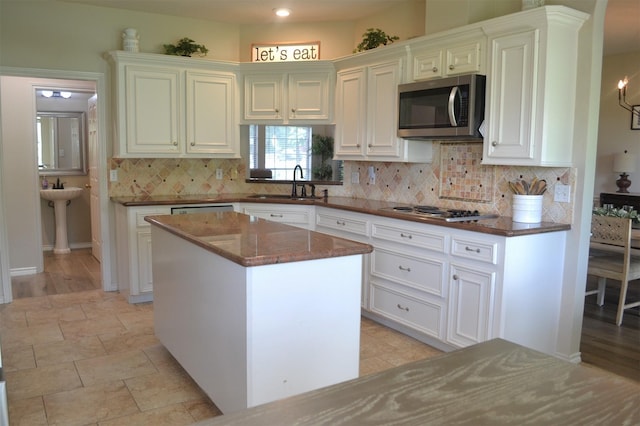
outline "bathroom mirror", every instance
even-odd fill
[[[36,115],[36,135],[39,175],[87,175],[86,152],[85,112],[54,112],[38,111]]]

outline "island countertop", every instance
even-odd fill
[[[183,215],[162,215],[145,217],[146,221],[203,248],[243,266],[249,267],[353,255],[370,253],[374,249],[370,245],[282,224],[235,212],[215,212]]]
[[[161,196],[113,197],[112,201],[127,207],[133,207],[159,205],[190,205],[240,202],[278,204],[311,205],[393,218],[434,225],[508,237],[571,230],[571,224],[544,222],[531,224],[514,222],[511,217],[501,216],[494,219],[485,219],[475,222],[451,222],[393,211],[391,207],[411,205],[396,202],[346,197],[310,198],[302,200],[268,196],[261,197],[256,194],[222,194],[210,195],[187,195],[177,196],[165,195]]]

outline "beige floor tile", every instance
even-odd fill
[[[27,346],[21,346],[9,348],[2,348],[2,368],[4,372],[14,371],[33,368],[36,368],[36,363],[32,344]]]
[[[54,343],[34,345],[33,350],[35,354],[35,358],[38,366],[52,365],[67,362],[96,357],[106,355],[106,351],[100,340],[97,336],[91,336],[75,339],[67,339],[63,341]]]
[[[156,426],[173,426],[190,425],[194,423],[194,419],[185,407],[181,404],[177,404],[168,406],[145,412],[137,414],[120,417],[109,421],[100,422],[100,426],[147,426],[151,425]]]
[[[131,378],[157,373],[157,370],[143,351],[131,351],[93,358],[75,361],[76,365],[84,386],[90,386],[95,384]]]
[[[96,301],[89,303],[84,303],[80,305],[86,314],[88,318],[93,318],[102,316],[106,314],[114,314],[132,312],[137,312],[139,311],[136,305],[128,303],[123,297],[111,297],[106,299]]]
[[[153,312],[149,311],[142,311],[138,310],[134,312],[120,313],[116,314],[118,318],[128,330],[139,330],[146,331],[150,333],[154,333],[154,323]]]
[[[71,307],[34,310],[30,310],[26,312],[27,323],[31,326],[35,325],[48,324],[62,320],[63,321],[72,321],[83,320],[87,318],[83,310],[78,306],[73,306]]]
[[[185,373],[185,371],[182,367],[166,348],[160,343],[159,344],[145,348],[144,351],[157,369],[161,372],[172,372]]]
[[[161,373],[147,375],[125,380],[128,387],[141,410],[145,411],[173,404],[180,403],[192,400],[201,400],[205,395],[197,385],[186,373],[174,372],[165,372]]]
[[[183,403],[183,404],[190,414],[191,414],[195,421],[199,421],[211,418],[222,415],[222,413],[215,405],[211,400],[205,397],[201,400],[189,401]]]
[[[61,364],[11,372],[7,372],[5,376],[6,377],[8,398],[11,401],[45,395],[74,389],[83,386],[73,363],[70,362]]]
[[[98,335],[108,333],[120,332],[125,330],[124,325],[119,321],[115,315],[104,315],[103,317],[77,321],[60,321],[60,327],[66,339],[67,338],[75,338]]]
[[[359,372],[360,377],[375,373],[394,367],[392,364],[379,358],[369,358],[367,359],[363,359],[360,361]]]
[[[52,306],[48,296],[41,296],[37,297],[30,297],[26,298],[14,299],[7,309],[14,310],[20,310],[24,311],[33,310],[44,309],[48,309],[52,308]]]
[[[119,333],[109,333],[100,335],[99,337],[103,344],[108,354],[112,354],[134,350],[140,350],[157,345],[159,341],[153,333],[153,331],[149,332],[148,330],[139,331],[135,330],[131,331],[127,330]]]
[[[91,290],[87,291],[83,291],[70,293],[59,294],[48,296],[53,307],[60,308],[83,304],[94,303],[116,297],[118,297],[117,293],[107,293],[101,290]]]
[[[16,401],[12,401],[9,405],[9,417],[11,426],[48,426],[43,400],[43,397],[34,397]]]
[[[12,328],[3,330],[2,337],[2,349],[5,350],[13,347],[60,341],[65,340],[57,323],[30,326],[21,328]]]
[[[140,412],[125,384],[121,380],[115,381],[43,396],[49,424],[70,426],[77,425],[85,425],[92,422],[99,422]]]
[[[24,327],[28,326],[26,318],[26,312],[22,310],[2,309],[0,311],[0,330],[4,329]],[[0,305],[1,307],[10,306],[5,304],[6,305]]]

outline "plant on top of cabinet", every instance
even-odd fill
[[[361,52],[379,47],[381,45],[386,45],[400,39],[398,36],[388,36],[385,32],[378,28],[368,28],[363,35],[363,39],[357,46],[353,53]]]
[[[206,56],[209,50],[203,45],[197,44],[191,39],[187,37],[180,39],[176,45],[168,44],[162,44],[165,50],[165,54],[170,55],[182,56],[191,57],[192,54],[197,53],[201,56]]]

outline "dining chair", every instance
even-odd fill
[[[616,317],[616,325],[621,326],[624,309],[640,306],[640,300],[626,304],[626,299],[629,282],[640,278],[640,252],[631,248],[631,235],[632,223],[631,219],[625,218],[596,215],[592,215],[588,274],[598,277],[598,289],[585,292],[585,296],[597,294],[597,302],[599,306],[604,306],[604,297],[607,279],[619,280],[621,284],[620,294]]]

